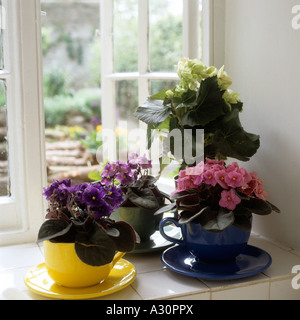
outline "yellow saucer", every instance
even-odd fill
[[[45,263],[42,263],[34,267],[26,273],[24,281],[27,287],[34,292],[38,294],[52,298],[74,300],[89,299],[103,296],[111,294],[124,288],[133,282],[136,277],[136,269],[129,261],[122,259],[118,261],[105,281],[97,285],[84,288],[69,288],[61,286],[55,283],[49,276],[46,269]]]

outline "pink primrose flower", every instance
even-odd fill
[[[197,189],[199,185],[195,184],[195,181],[194,176],[187,176],[183,178],[179,178],[177,181],[177,190],[181,191],[191,189]]]
[[[225,183],[225,178],[227,174],[225,170],[217,170],[219,171],[215,171],[214,175],[215,177],[215,179],[220,186],[225,189],[228,189],[228,186],[226,182]]]
[[[208,166],[217,165],[221,165],[223,168],[224,164],[224,161],[222,160],[218,161],[213,159],[206,158],[206,165]]]
[[[257,185],[257,173],[255,172],[253,172],[249,174],[251,178],[251,180],[246,184],[248,185],[244,185],[240,188],[238,190],[243,193],[249,196],[253,196],[254,191]]]
[[[238,166],[237,162],[233,162],[233,163],[228,166],[227,166],[226,170],[227,172],[234,171],[238,170],[239,168],[239,164]]]
[[[226,182],[228,186],[235,188],[242,187],[243,185],[243,175],[236,171],[229,171],[225,177],[225,182]]]
[[[200,163],[193,167],[186,167],[185,171],[186,173],[186,175],[194,175],[194,176],[198,175],[200,176],[204,171],[204,164],[205,163],[201,162]]]
[[[254,192],[257,197],[263,200],[267,200],[266,199],[268,195],[268,193],[264,190],[263,181],[262,179],[257,179],[256,187],[254,188]]]
[[[224,190],[222,191],[221,196],[219,203],[220,206],[226,208],[230,210],[233,210],[237,207],[235,206],[241,202],[241,199],[238,197],[233,189],[228,190],[230,191]]]
[[[212,169],[208,170],[206,170],[203,175],[204,181],[207,184],[214,186],[216,186],[217,182],[217,180],[215,178],[215,171]]]
[[[243,186],[247,186],[248,183],[252,180],[252,176],[249,174],[245,168],[239,168],[238,172],[241,174],[242,174],[243,178]]]

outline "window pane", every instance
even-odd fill
[[[10,196],[10,182],[8,168],[8,153],[7,130],[7,119],[6,96],[6,87],[4,81],[0,80],[0,197],[5,196]]]
[[[165,71],[174,72],[174,67],[182,55],[182,1],[178,0],[167,0],[163,1],[159,0],[150,0],[149,3],[150,25],[150,67],[151,71]]]
[[[151,79],[150,84],[151,95],[153,95],[163,90],[164,89],[172,89],[177,85],[179,81],[173,80],[166,81],[158,80],[152,80]]]
[[[101,99],[101,54],[99,29],[100,25],[100,1],[57,0],[53,1],[41,0],[41,9],[46,13],[42,18],[42,41],[44,78],[44,97],[46,132],[46,157],[48,172],[48,182],[64,177],[71,177],[77,182],[86,181],[89,166],[97,163],[95,156],[98,148],[97,133],[101,128],[101,113],[100,109]]]
[[[138,68],[138,0],[115,0],[114,5],[114,54],[115,72],[136,72]]]
[[[135,138],[139,135],[133,132],[139,128],[139,121],[133,115],[138,105],[138,84],[137,80],[125,80],[121,81],[116,81],[116,95],[117,117],[117,127],[116,131],[117,145],[118,158],[122,160],[127,159],[127,150],[129,154],[135,151],[137,152],[139,151],[134,149],[139,146],[139,142]]]
[[[6,21],[4,20],[6,19],[5,14],[5,9],[2,5],[2,0],[0,0],[0,69],[2,69],[4,68],[3,55],[3,30],[6,26],[5,25]]]

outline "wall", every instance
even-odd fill
[[[291,23],[293,16],[291,12],[293,6],[300,4],[300,0],[226,0],[225,17],[225,63],[226,69],[233,79],[233,90],[239,92],[241,99],[244,103],[244,110],[240,117],[246,131],[261,134],[261,146],[257,153],[246,166],[251,170],[256,171],[264,179],[266,188],[269,193],[269,201],[274,203],[282,210],[281,214],[274,213],[270,216],[254,218],[254,230],[267,237],[299,250],[300,244],[300,137],[299,129],[300,111],[300,30],[294,30]]]

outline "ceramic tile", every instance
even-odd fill
[[[261,274],[251,277],[237,280],[225,281],[206,281],[181,275],[166,269],[160,261],[161,252],[154,253],[134,254],[128,254],[124,257],[136,267],[138,275],[135,281],[128,287],[111,295],[99,298],[105,300],[124,300],[154,299],[195,300],[224,299],[269,299],[289,299],[300,300],[300,289],[296,290],[292,288],[291,283],[292,276],[291,270],[294,265],[300,265],[300,258],[299,253],[292,250],[285,250],[284,247],[267,241],[263,238],[252,236],[249,243],[265,250],[272,256],[273,261],[272,266]],[[0,300],[2,291],[8,288],[16,288],[31,299],[38,300],[51,300],[50,298],[44,297],[31,292],[25,285],[23,280],[26,272],[33,266],[44,260],[43,255],[43,246],[38,247],[36,244],[24,244],[14,246],[0,247]]]
[[[1,293],[0,294],[0,300],[33,300],[31,297],[24,292],[16,288],[8,288]]]
[[[9,288],[18,288],[19,290],[23,290],[27,289],[26,285],[24,283],[24,277],[26,273],[29,269],[26,267],[22,268],[9,269],[0,271],[0,293]]]
[[[122,290],[110,295],[108,295],[94,300],[142,300],[141,296],[135,291],[131,285]]]
[[[293,280],[290,278],[288,279],[281,280],[275,281],[271,281],[270,294],[270,299],[273,300],[300,300],[300,288],[298,289],[293,289],[291,281]]]
[[[180,296],[173,298],[167,300],[170,300],[202,300],[210,300],[211,293],[209,292],[203,292],[201,293],[194,294],[188,295]]]
[[[261,273],[259,274],[254,276],[233,280],[223,280],[225,281],[219,280],[216,281],[212,280],[208,280],[202,279],[201,281],[207,285],[210,288],[214,290],[221,290],[229,288],[234,288],[242,286],[250,285],[255,283],[268,282],[269,278],[263,274]]]
[[[150,253],[132,254],[126,254],[124,258],[125,259],[131,262],[135,267],[137,271],[137,273],[142,273],[154,271],[162,270],[164,267],[161,261],[161,252]]]
[[[269,282],[265,282],[263,283],[258,283],[250,285],[239,287],[224,290],[218,291],[212,291],[212,300],[268,300],[269,298]]]
[[[0,270],[2,270],[27,266],[33,266],[40,263],[44,260],[40,250],[36,244],[24,244],[22,245],[12,246],[0,247]]]
[[[300,265],[300,257],[282,249],[275,245],[263,239],[257,238],[251,238],[250,244],[260,248],[266,251],[271,255],[272,259],[272,263],[270,267],[262,273],[271,278],[278,277],[285,277],[291,273],[292,268],[296,265]]]
[[[139,294],[143,299],[162,299],[185,295],[190,294],[198,293],[209,290],[204,284],[195,278],[188,277],[178,274],[166,269],[161,270],[147,273],[138,274],[138,275],[135,281],[132,285]]]

